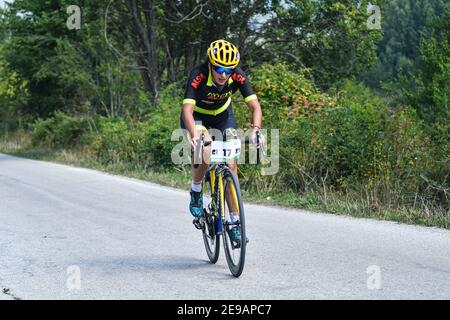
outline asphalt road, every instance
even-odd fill
[[[107,174],[92,170],[18,158],[0,154],[0,299],[219,299],[223,300],[252,299],[450,299],[450,231],[441,229],[413,226],[287,209],[246,204],[247,230],[250,238],[245,269],[241,277],[237,279],[230,275],[223,253],[215,266],[209,263],[204,249],[200,231],[194,228],[187,210],[189,196],[186,192],[134,179]]]

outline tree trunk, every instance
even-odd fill
[[[191,45],[187,45],[185,49],[185,75],[189,75],[190,71],[194,68],[195,64],[195,48]]]
[[[149,0],[136,2],[136,0],[123,0],[128,11],[122,14],[129,14],[131,22],[131,44],[135,53],[135,58],[140,71],[144,86],[148,94],[151,101],[155,104],[158,96],[158,92],[160,81],[158,58],[158,52],[159,48],[156,33],[155,1]]]
[[[167,61],[166,65],[168,73],[168,82],[171,83],[175,82],[176,80],[176,74],[175,63],[174,59],[172,55],[173,50],[171,50],[170,46],[169,41],[167,41],[166,46],[166,55],[167,53],[166,61]]]

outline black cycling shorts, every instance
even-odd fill
[[[215,129],[219,130],[224,135],[226,129],[230,128],[237,129],[237,122],[234,115],[231,104],[226,110],[219,114],[214,116],[212,115],[202,114],[194,111],[193,114],[196,125],[200,125],[203,126],[207,129]],[[180,119],[180,126],[182,129],[186,129],[181,112]]]

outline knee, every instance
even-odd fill
[[[235,162],[231,163],[228,163],[228,167],[235,172],[237,172],[237,163]]]

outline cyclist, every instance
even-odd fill
[[[212,140],[207,129],[218,129],[223,135],[231,129],[237,129],[237,123],[232,110],[231,95],[239,89],[248,107],[252,113],[253,123],[252,142],[256,143],[256,133],[262,126],[262,115],[261,108],[254,90],[250,84],[247,76],[239,66],[240,56],[237,47],[228,41],[221,39],[212,42],[207,49],[208,61],[194,68],[191,72],[187,82],[180,120],[181,128],[186,129],[190,136],[191,149],[195,149],[199,136],[204,133],[206,140]],[[191,197],[189,207],[191,214],[196,218],[202,217],[203,213],[202,179],[208,167],[207,163],[203,162],[196,168],[192,166],[192,183],[190,193]],[[239,217],[237,208],[233,205],[229,205],[231,222],[237,222]],[[239,228],[231,228],[230,236],[233,241],[240,242]],[[237,162],[227,164],[237,177]],[[205,147],[203,159],[207,158],[209,147]]]

